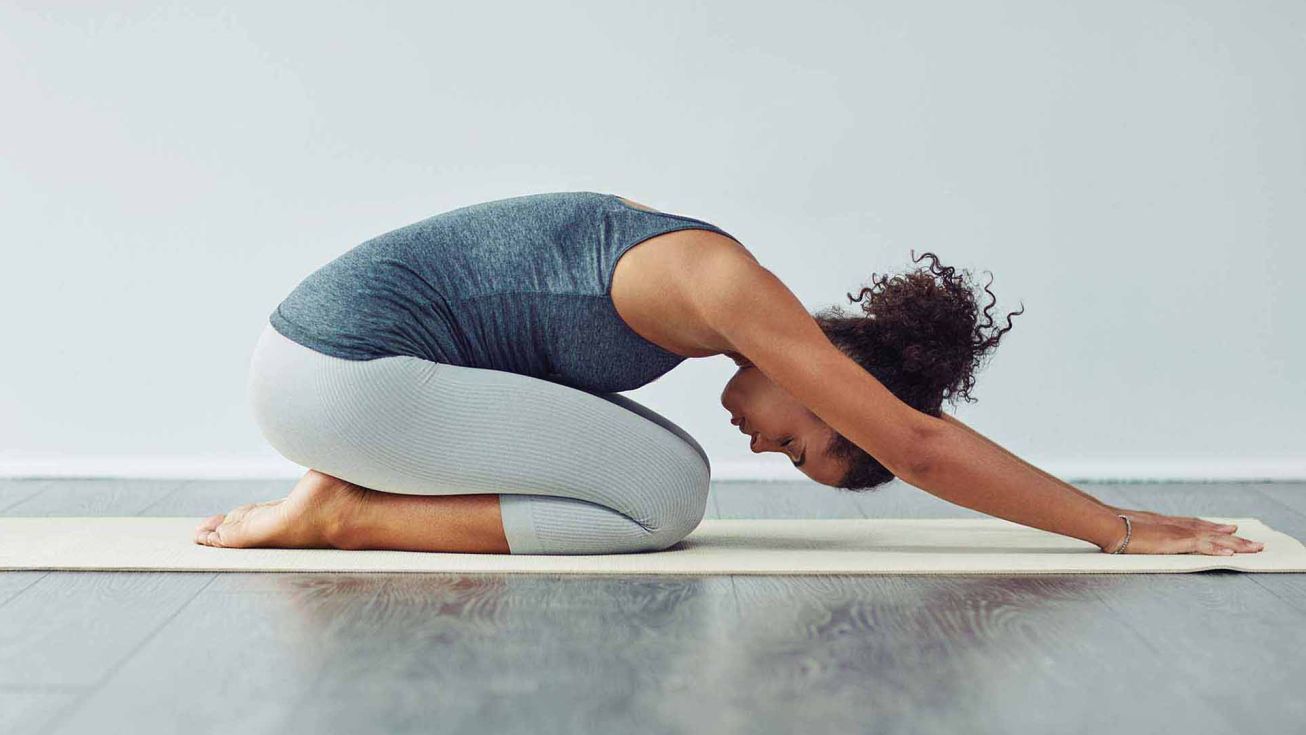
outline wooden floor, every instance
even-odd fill
[[[479,733],[817,733],[1161,733],[1306,732],[1306,574],[1199,573],[1164,575],[686,577],[0,572],[0,732],[264,733],[458,732]],[[0,480],[0,515],[208,515],[240,503],[282,497],[294,481]],[[983,517],[897,482],[865,495],[805,483],[717,483],[709,517]],[[1082,485],[1113,505],[1193,515],[1257,517],[1277,529],[1306,540],[1306,485],[1298,484]]]

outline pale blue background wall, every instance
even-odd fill
[[[0,309],[5,345],[0,367],[0,471],[255,472],[284,466],[260,436],[243,402],[246,360],[268,312],[305,274],[366,238],[459,205],[544,190],[602,190],[717,223],[739,237],[815,311],[878,273],[906,268],[909,248],[935,251],[951,266],[993,271],[1001,311],[1026,306],[959,416],[1021,456],[1064,476],[1306,475],[1306,295],[1306,5],[1299,2],[1009,2],[599,3],[262,3],[186,4],[8,2],[0,7],[0,248]],[[722,357],[692,361],[632,395],[694,432],[714,458],[718,476],[803,477],[775,454],[758,461],[716,400],[734,365]]]

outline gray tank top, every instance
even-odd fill
[[[364,360],[407,354],[440,363],[500,370],[541,378],[591,392],[610,393],[635,389],[663,375],[685,359],[642,338],[619,317],[611,297],[612,274],[621,255],[643,240],[675,230],[702,229],[733,237],[709,222],[679,215],[646,211],[626,204],[614,195],[590,192],[562,192],[513,197],[454,209],[367,240],[305,277],[268,318],[277,332],[308,348],[343,359]]]

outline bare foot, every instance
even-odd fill
[[[211,546],[233,548],[267,547],[278,548],[332,548],[333,541],[364,502],[369,490],[315,470],[309,470],[284,499],[239,506],[228,513],[211,516],[196,529],[194,543]]]

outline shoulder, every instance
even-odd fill
[[[632,283],[666,292],[681,292],[687,297],[722,280],[731,281],[736,279],[753,277],[761,267],[757,259],[740,243],[732,237],[711,230],[692,228],[674,230],[646,239],[624,252],[614,268],[613,289],[621,288],[624,283]]]
[[[662,253],[667,270],[662,280],[667,297],[673,297],[700,328],[719,333],[749,300],[776,288],[785,288],[778,278],[741,244],[732,238],[709,230],[684,230],[677,233]]]
[[[805,324],[814,322],[797,297],[776,274],[764,266],[740,244],[728,238],[721,237],[709,248],[704,248],[687,257],[685,281],[693,286],[686,290],[686,295],[699,319],[733,346],[744,332],[756,334],[793,326],[796,322]]]
[[[747,289],[747,283],[759,275],[746,264],[760,270],[755,258],[737,241],[709,230],[687,229],[663,234],[645,241],[627,251],[615,265],[611,286],[611,298],[619,316],[643,337],[678,354],[689,356],[706,356],[723,352],[727,347],[719,338],[716,327],[706,319],[713,313],[720,296]]]

